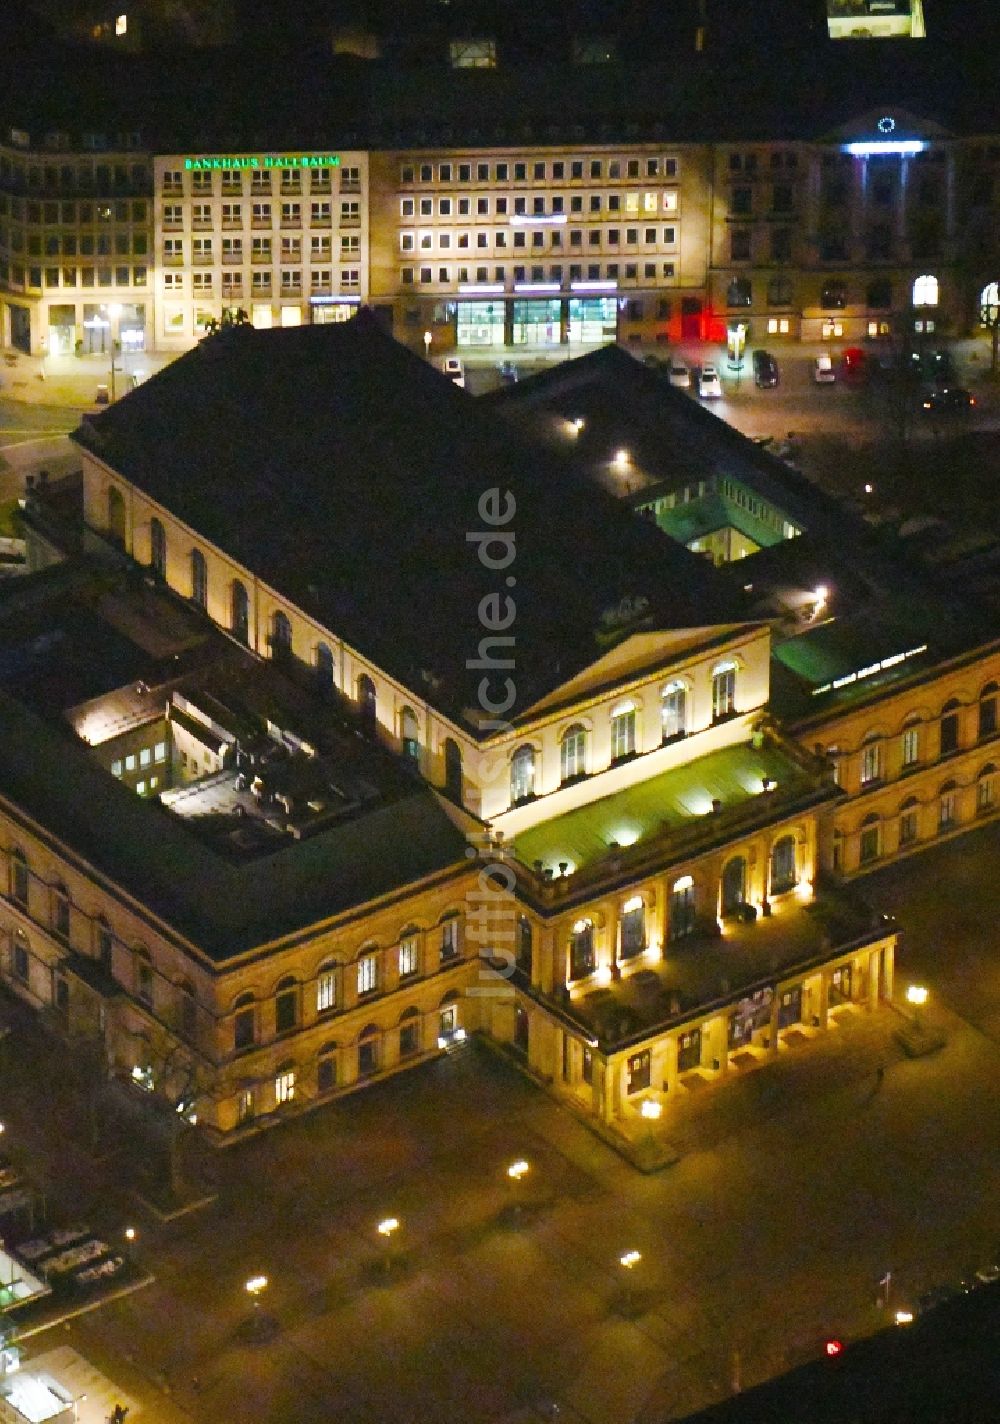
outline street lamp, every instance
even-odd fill
[[[391,1216],[383,1219],[377,1224],[377,1232],[385,1243],[386,1250],[383,1260],[384,1271],[388,1274],[391,1269],[393,1258],[391,1252],[392,1239],[399,1230],[402,1222],[396,1217]]]
[[[913,1007],[913,1022],[915,1026],[920,1027],[922,1020],[922,1011],[928,1000],[928,989],[922,985],[911,985],[907,988],[906,995],[907,1002]]]
[[[112,303],[107,307],[108,315],[109,342],[110,354],[110,399],[113,404],[116,398],[115,384],[116,366],[115,357],[116,353],[115,344],[115,323],[120,321],[123,308],[120,303]]]
[[[519,1185],[530,1172],[530,1163],[524,1159],[518,1159],[507,1165],[506,1174],[512,1185],[511,1216],[515,1221],[520,1218],[523,1204],[520,1196]]]
[[[623,1301],[626,1310],[630,1311],[632,1303],[632,1273],[634,1269],[642,1260],[642,1254],[638,1250],[630,1249],[622,1254],[619,1258],[619,1263],[624,1272],[625,1286]]]
[[[260,1305],[260,1296],[267,1287],[269,1283],[266,1275],[261,1274],[248,1278],[245,1284],[245,1290],[251,1297],[255,1312],[259,1311]]]
[[[425,358],[429,360],[433,336],[431,330],[425,330],[423,334],[423,340],[425,351]]]

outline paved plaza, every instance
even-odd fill
[[[864,883],[865,895],[907,921],[898,969],[901,988],[917,974],[932,986],[930,1016],[947,1032],[946,1048],[928,1058],[906,1059],[893,1039],[894,1011],[855,1016],[825,1038],[733,1081],[696,1111],[664,1125],[677,1136],[681,1160],[658,1174],[642,1176],[493,1052],[476,1047],[309,1115],[214,1158],[219,1194],[216,1204],[171,1224],[142,1223],[142,1248],[157,1283],[81,1319],[59,1334],[143,1404],[142,1418],[406,1424],[533,1419],[557,1401],[566,1418],[597,1424],[669,1420],[727,1392],[735,1375],[744,1387],[812,1354],[830,1331],[848,1338],[878,1326],[877,1281],[891,1270],[894,1307],[987,1261],[1000,1247],[1000,1049],[996,1036],[999,969],[990,941],[989,914],[1000,827],[928,851]],[[271,1282],[259,1307],[272,1326],[259,1341],[248,1337],[245,1279],[259,1271]],[[386,1214],[399,1217],[401,1228],[387,1252],[375,1226]],[[515,1189],[504,1168],[522,1155],[532,1169]],[[627,1249],[643,1253],[627,1280],[618,1260]]]

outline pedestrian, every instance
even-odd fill
[[[885,1067],[880,1064],[876,1071],[876,1086],[880,1087],[882,1086],[885,1074]]]

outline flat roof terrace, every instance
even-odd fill
[[[832,790],[803,758],[768,737],[759,748],[748,742],[716,751],[527,829],[514,838],[514,855],[524,864],[561,878],[559,866],[566,865],[565,876],[595,869],[609,855],[639,859],[654,847],[661,857],[676,858],[694,854],[738,834],[760,821],[771,821],[805,801],[823,800]]]
[[[895,927],[856,898],[825,891],[817,899],[802,903],[795,894],[774,905],[772,914],[750,923],[727,921],[720,935],[696,934],[668,944],[654,963],[648,960],[613,984],[572,993],[565,1011],[606,1047],[659,1027],[682,1022],[716,1005],[735,1001],[751,990],[772,986],[800,966],[805,969],[849,949],[854,943],[865,944],[892,932]]]

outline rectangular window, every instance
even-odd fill
[[[919,758],[919,731],[917,727],[910,727],[903,731],[901,740],[902,760],[902,768],[908,768],[916,764]]]
[[[359,997],[374,992],[378,987],[378,955],[370,954],[362,957],[358,962],[357,990]]]
[[[278,1105],[289,1103],[294,1099],[295,1091],[295,1073],[293,1069],[284,1069],[275,1076],[275,1100]]]
[[[316,991],[316,1005],[317,1013],[323,1013],[335,1009],[337,1000],[336,991],[336,972],[332,969],[321,970],[317,978]]]
[[[452,919],[442,924],[441,941],[441,958],[442,962],[455,958],[459,952],[459,923],[457,919]]]
[[[651,1054],[648,1049],[627,1058],[627,1093],[631,1095],[649,1088],[651,1081]]]
[[[611,750],[612,762],[633,754],[636,750],[635,737],[635,712],[633,708],[625,708],[614,714],[611,719]]]
[[[416,937],[409,937],[400,941],[399,952],[399,975],[401,979],[417,973],[418,967],[418,941]]]
[[[881,745],[877,741],[862,748],[860,780],[862,786],[878,780],[881,774]]]

